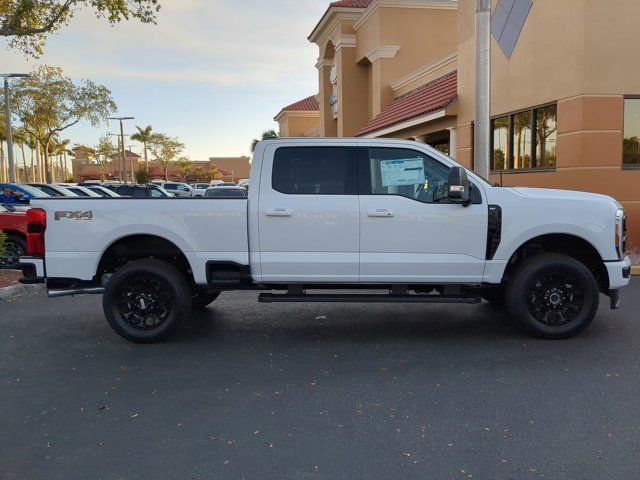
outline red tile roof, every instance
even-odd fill
[[[292,104],[282,109],[284,111],[315,111],[319,110],[319,102],[316,94],[306,98]]]
[[[347,8],[367,8],[371,4],[373,0],[341,0],[330,3],[330,7]]]
[[[415,90],[397,98],[394,102],[381,111],[378,115],[362,127],[356,136],[363,136],[442,109],[457,97],[457,72],[454,71]]]

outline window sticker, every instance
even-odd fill
[[[413,158],[409,159],[385,160],[380,163],[382,182],[382,187],[408,185],[424,184],[426,180],[424,169],[424,163],[422,158]]]

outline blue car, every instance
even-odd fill
[[[49,197],[49,195],[31,186],[12,183],[0,183],[0,197],[3,196],[5,190],[7,189],[11,191],[15,204],[28,205],[33,198],[42,198]]]

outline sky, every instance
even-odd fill
[[[89,10],[78,13],[66,28],[49,37],[43,56],[36,60],[26,58],[22,53],[8,49],[6,39],[0,38],[0,63],[2,72],[27,72],[42,64],[58,66],[74,80],[88,78],[109,88],[118,106],[118,115],[137,118],[125,125],[125,133],[132,133],[136,125],[151,125],[156,131],[179,137],[186,145],[185,153],[196,161],[215,156],[239,156],[248,154],[250,141],[266,129],[278,129],[273,117],[285,106],[317,92],[317,47],[306,39],[328,6],[329,0],[160,0],[162,5],[157,25],[143,25],[136,21],[124,22],[114,27],[97,19]],[[102,134],[119,132],[119,126],[113,122],[97,128],[82,123],[66,131],[63,138],[70,138],[73,144],[95,145]],[[132,141],[132,151],[140,153],[142,149]]]

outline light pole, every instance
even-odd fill
[[[475,105],[474,157],[474,170],[485,178],[489,180],[491,155],[490,148],[490,127],[491,57],[490,29],[491,19],[491,0],[476,0],[476,11],[475,15],[476,25],[476,53],[475,64],[476,68]]]
[[[127,175],[125,155],[125,145],[124,138],[123,121],[128,120],[132,120],[136,117],[110,117],[109,120],[118,120],[120,124],[121,148],[121,163],[120,167],[121,179],[124,175],[124,184],[127,184]]]
[[[15,179],[14,155],[13,148],[12,129],[11,120],[9,86],[9,78],[25,78],[29,76],[28,74],[12,73],[0,74],[4,80],[5,115],[8,157],[9,177],[9,182],[14,183]]]

